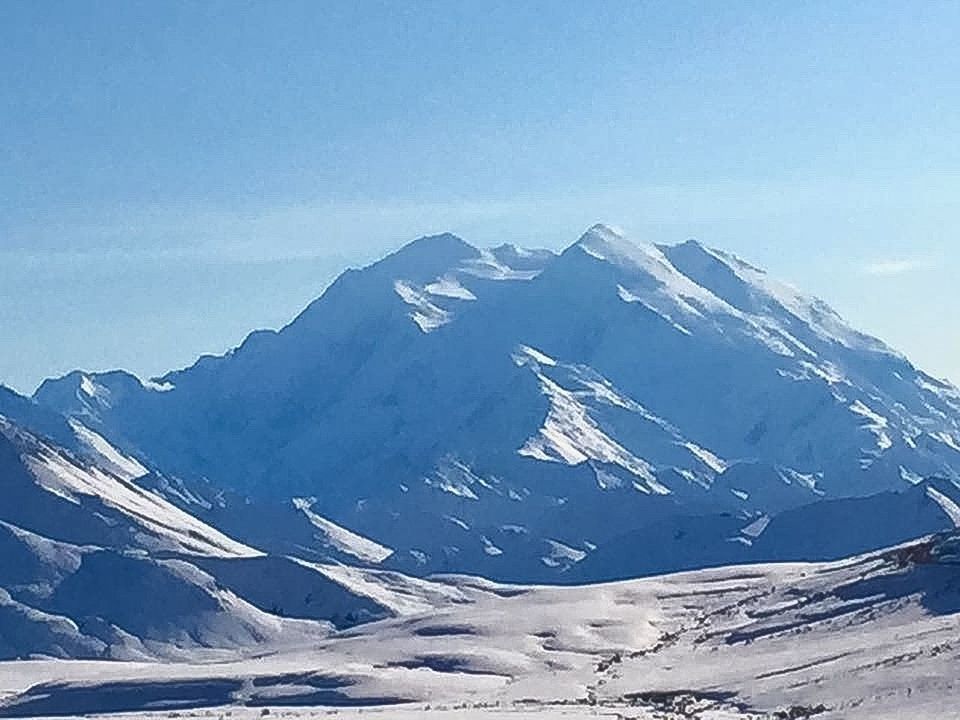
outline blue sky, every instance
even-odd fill
[[[198,353],[225,351],[253,328],[284,324],[343,267],[370,261],[420,234],[451,229],[479,246],[508,242],[560,248],[595,221],[611,222],[659,243],[693,238],[737,253],[830,302],[856,325],[882,337],[933,373],[959,382],[960,228],[960,4],[928,2],[455,2],[48,2],[13,1],[0,5],[0,382],[30,391],[43,377],[71,370],[124,367],[145,375],[188,364]]]

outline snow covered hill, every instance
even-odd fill
[[[123,476],[101,465],[87,463],[51,442],[40,439],[0,416],[0,480],[4,501],[0,509],[0,519],[54,540],[76,544],[140,549],[148,552],[235,557],[256,556],[259,552],[228,537]]]
[[[940,477],[939,493],[955,504],[960,472],[960,392],[922,372],[896,351],[850,327],[821,301],[804,296],[733,256],[690,242],[668,248],[631,240],[599,224],[559,255],[507,246],[482,251],[451,235],[422,238],[366,269],[347,271],[285,329],[256,332],[227,356],[202,358],[192,367],[146,382],[125,373],[76,373],[42,384],[30,407],[58,413],[153,472],[141,480],[187,511],[239,539],[276,552],[297,552],[314,560],[341,559],[416,573],[464,571],[507,580],[596,579],[587,570],[648,550],[618,543],[635,532],[673,539],[697,516],[714,516],[701,548],[660,543],[656,571],[702,564],[771,559],[750,548],[764,543],[795,559],[788,542],[763,540],[781,514],[816,504],[818,517],[837,519],[822,502],[892,496],[932,503],[939,527],[926,520],[882,540],[893,541],[955,524],[956,519],[933,494],[909,491],[929,477]],[[821,539],[845,535],[840,527],[818,528]],[[861,549],[839,543],[819,557]]]
[[[296,717],[351,714],[347,708],[359,706],[386,719],[467,717],[494,720],[574,717],[691,718],[706,720],[809,718],[860,720],[957,717],[957,622],[960,617],[960,535],[938,536],[834,563],[743,566],[587,587],[513,587],[460,579],[461,587],[483,593],[472,602],[341,631],[309,646],[281,648],[277,653],[227,662],[162,663],[20,662],[0,665],[0,718],[127,711],[147,718],[170,712],[223,714],[243,718],[276,713]]]
[[[417,613],[471,600],[476,594],[447,583],[423,581],[380,570],[367,570],[334,563],[309,562],[297,557],[272,554],[239,542],[127,478],[115,461],[120,452],[100,441],[99,465],[34,436],[0,415],[0,660],[22,657],[145,659],[227,659],[324,638],[333,627],[346,627],[373,620]]]

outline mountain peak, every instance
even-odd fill
[[[590,237],[610,240],[617,239],[623,239],[625,235],[624,231],[619,227],[602,223],[594,223],[581,237],[581,241]]]
[[[695,238],[690,238],[685,241],[678,244],[678,247],[710,253],[711,251],[698,240]]]
[[[460,237],[450,232],[422,236],[404,245],[394,255],[414,253],[430,253],[451,254],[460,257],[472,257],[477,255],[479,251]]]
[[[399,276],[411,281],[426,282],[445,272],[481,255],[479,250],[452,233],[442,233],[421,237],[408,243],[390,255],[371,266],[387,273],[392,276]]]
[[[582,252],[595,259],[619,268],[629,274],[652,278],[658,286],[665,286],[694,295],[700,295],[702,290],[675,270],[662,250],[651,241],[628,239],[622,230],[606,224],[596,224],[587,230],[571,248]]]
[[[607,225],[603,223],[598,223],[588,228],[574,245],[593,255],[603,255],[605,259],[609,259],[608,255],[632,256],[639,252],[651,253],[663,258],[661,253],[653,243],[640,240],[628,239],[624,230],[614,225]]]

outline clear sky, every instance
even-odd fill
[[[43,377],[75,369],[125,368],[149,376],[235,345],[251,328],[283,325],[343,267],[370,261],[420,234],[451,229],[479,246],[505,242],[561,248],[598,220],[662,243],[694,238],[737,253],[830,302],[854,324],[885,339],[934,374],[960,380],[960,2],[682,2],[439,1],[179,2],[9,0],[0,4],[0,381],[29,392]]]

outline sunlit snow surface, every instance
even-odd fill
[[[446,578],[461,594],[459,602],[337,633],[323,640],[275,647],[270,653],[213,664],[194,663],[11,662],[0,667],[0,715],[97,712],[107,708],[191,713],[190,706],[202,703],[244,719],[271,706],[271,714],[308,717],[334,711],[347,718],[362,714],[349,705],[365,705],[363,716],[403,719],[416,717],[521,718],[606,717],[649,718],[746,718],[819,717],[851,720],[955,717],[960,690],[955,677],[960,650],[955,644],[960,598],[955,581],[958,539],[945,536],[834,563],[771,565],[711,570],[597,586],[557,588],[504,586],[467,578]]]
[[[936,502],[940,506],[956,527],[960,528],[960,506],[951,499],[933,487],[928,487],[926,491],[928,496]]]
[[[571,393],[544,376],[540,376],[543,391],[550,401],[550,411],[543,426],[536,437],[530,439],[518,452],[523,455],[542,460],[576,465],[591,459],[618,465],[644,481],[657,492],[664,493],[668,492],[656,479],[649,463],[635,456],[604,433],[590,417],[585,409]]]
[[[90,451],[96,455],[101,463],[119,477],[125,480],[133,480],[144,476],[149,472],[138,460],[123,454],[109,443],[106,439],[76,420],[69,420],[70,425],[80,441],[88,447]]]
[[[452,317],[449,312],[432,303],[428,293],[406,282],[398,280],[395,285],[396,292],[406,304],[410,305],[413,309],[410,313],[410,317],[425,334],[441,327],[451,321]]]
[[[712,452],[681,436],[676,428],[621,392],[611,383],[590,368],[562,363],[536,348],[521,344],[513,355],[514,363],[533,372],[550,404],[549,411],[539,432],[528,440],[518,451],[520,455],[548,462],[557,462],[572,465],[593,461],[619,466],[632,476],[636,487],[643,492],[662,495],[669,494],[670,490],[657,479],[655,465],[646,459],[638,457],[608,434],[595,417],[606,406],[634,415],[638,422],[660,436],[663,443],[685,449],[697,465],[716,474],[726,469],[727,463]],[[600,488],[619,487],[623,482],[601,469],[597,469],[597,477]],[[567,383],[567,387],[560,385],[559,377]],[[550,377],[550,372],[559,379]]]
[[[129,522],[131,534],[145,548],[215,556],[236,557],[256,556],[262,553],[231,538],[198,520],[193,516],[155,494],[137,486],[125,473],[143,468],[120,455],[117,451],[88,435],[83,436],[103,453],[109,464],[119,464],[124,471],[116,474],[97,466],[86,466],[56,447],[25,434],[0,417],[0,431],[22,438],[27,451],[22,460],[31,472],[38,491],[46,492],[76,506],[91,501],[116,511]]]
[[[432,295],[471,301],[477,299],[475,295],[468,289],[462,285],[456,277],[451,275],[446,275],[431,283],[425,286],[426,292]]]
[[[539,274],[539,270],[516,269],[503,261],[492,252],[488,250],[481,250],[478,258],[467,260],[460,269],[466,274],[485,279],[502,281],[517,280],[529,280],[534,278]]]
[[[382,545],[370,539],[354,533],[319,515],[312,510],[314,500],[295,497],[293,501],[295,507],[304,514],[323,536],[325,543],[345,554],[357,560],[372,563],[379,563],[393,554],[393,550]]]

